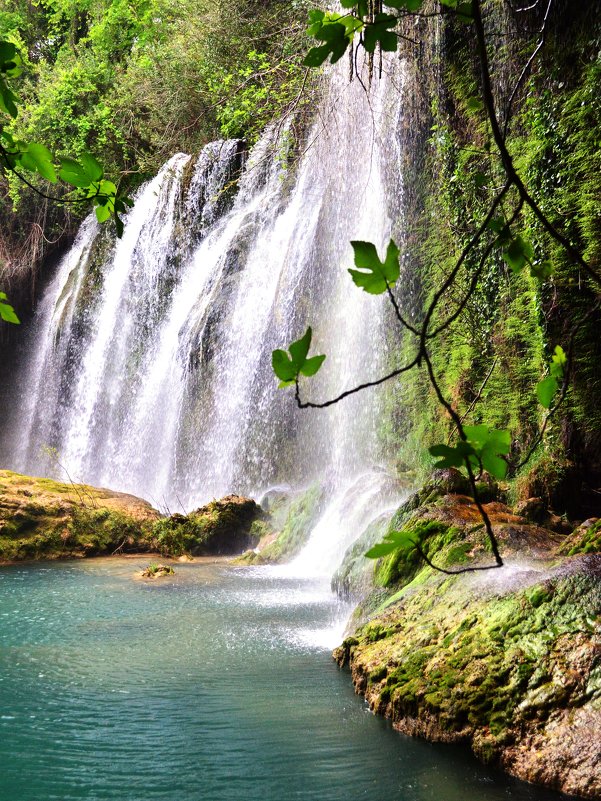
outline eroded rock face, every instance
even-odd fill
[[[372,709],[391,718],[394,726],[405,733],[433,740],[467,743],[482,760],[498,765],[519,778],[587,798],[601,798],[601,555],[593,553],[598,537],[595,520],[566,538],[519,516],[497,501],[486,505],[507,564],[501,569],[450,576],[432,571],[410,552],[391,554],[373,567],[373,591],[362,603],[364,623],[334,654],[340,665],[350,664],[355,690],[366,697]],[[472,498],[439,492],[407,505],[396,523],[415,532],[428,556],[446,569],[491,561]]]

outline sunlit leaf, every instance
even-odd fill
[[[30,171],[39,173],[45,179],[53,183],[57,181],[56,171],[53,164],[52,155],[46,147],[40,144],[32,143],[27,146],[26,151],[21,154],[20,161],[23,166]]]
[[[272,366],[275,374],[280,380],[280,387],[290,386],[295,383],[299,375],[310,377],[316,374],[325,360],[325,355],[318,355],[307,359],[311,343],[312,335],[312,330],[309,326],[303,337],[289,345],[289,352],[279,349],[272,351]]]
[[[4,292],[0,292],[0,317],[3,321],[14,324],[20,324],[20,321],[13,308],[7,301],[7,296]]]
[[[399,250],[395,242],[391,239],[387,249],[385,260],[381,261],[374,245],[370,242],[356,241],[351,242],[355,256],[355,264],[359,270],[348,269],[355,284],[370,294],[381,294],[394,285],[400,275]]]

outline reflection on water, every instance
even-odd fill
[[[354,696],[348,674],[338,672],[328,650],[338,642],[349,609],[333,599],[324,582],[289,578],[267,568],[233,568],[224,563],[177,565],[175,576],[151,583],[132,580],[145,561],[115,559],[8,568],[0,571],[0,770],[3,801],[202,801],[280,801],[287,799],[330,801],[365,799],[372,801],[551,801],[552,795],[488,772],[460,750],[412,740],[392,732],[388,723],[371,715],[362,700]]]

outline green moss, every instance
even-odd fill
[[[161,553],[173,556],[179,556],[185,553],[191,553],[195,555],[212,554],[233,554],[255,546],[259,542],[261,528],[256,525],[262,513],[260,507],[252,500],[234,496],[228,496],[222,500],[214,501],[187,515],[176,514],[155,523],[153,533]]]
[[[276,540],[264,548],[260,553],[260,557],[263,562],[280,562],[285,561],[298,554],[307,541],[312,530],[321,512],[324,495],[322,488],[318,485],[314,484],[291,501],[281,530]]]
[[[63,539],[66,547],[92,555],[110,553],[118,549],[134,550],[148,548],[151,526],[142,526],[139,521],[126,514],[116,511],[101,508],[75,507],[72,512],[71,518],[68,524],[68,535]]]
[[[394,718],[434,715],[442,729],[451,733],[482,730],[492,734],[491,744],[500,743],[521,715],[545,715],[548,709],[574,703],[574,693],[580,692],[569,677],[573,668],[569,641],[580,636],[591,609],[599,608],[601,591],[594,577],[585,575],[564,576],[559,572],[544,583],[504,597],[482,597],[471,592],[462,577],[443,580],[434,576],[414,594],[406,596],[400,605],[369,622],[358,630],[352,656],[354,666],[365,664],[371,698],[376,709],[389,708]],[[559,641],[565,642],[563,648],[558,650]],[[601,696],[601,687],[594,691]]]
[[[597,520],[590,525],[582,525],[573,532],[560,547],[559,553],[571,556],[579,554],[601,553],[601,520]]]

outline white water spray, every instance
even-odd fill
[[[331,574],[349,543],[394,500],[385,474],[378,468],[378,394],[370,390],[323,411],[298,410],[291,393],[278,392],[269,361],[271,350],[295,340],[310,323],[314,330],[314,351],[328,354],[320,375],[302,387],[302,393],[320,401],[384,372],[386,299],[369,296],[353,286],[346,269],[352,265],[351,239],[369,239],[383,252],[398,223],[401,187],[398,172],[383,165],[398,161],[401,66],[392,58],[386,62],[387,74],[368,94],[358,80],[349,84],[341,69],[333,72],[318,116],[306,139],[304,155],[287,167],[273,125],[249,156],[235,199],[224,191],[241,166],[240,142],[216,142],[204,149],[188,182],[189,157],[178,153],[140,193],[126,221],[124,237],[115,243],[91,221],[86,223],[38,308],[26,382],[32,399],[12,428],[23,437],[9,449],[11,466],[32,473],[52,473],[52,465],[39,449],[51,445],[73,479],[132,492],[173,511],[187,510],[231,491],[257,495],[279,481],[299,486],[316,480],[326,486],[331,500],[294,569],[302,573]]]

